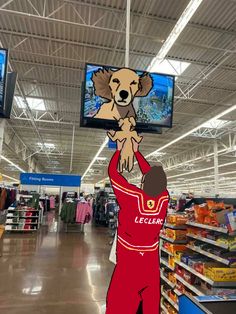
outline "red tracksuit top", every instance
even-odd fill
[[[149,251],[155,251],[158,247],[160,230],[164,222],[166,216],[169,198],[169,194],[167,190],[165,190],[155,198],[149,196],[141,189],[131,184],[119,173],[117,169],[120,155],[120,151],[117,150],[113,156],[110,162],[108,171],[112,186],[120,207],[118,218],[118,243],[129,250],[142,252]],[[135,155],[142,173],[145,174],[152,168],[139,151]]]

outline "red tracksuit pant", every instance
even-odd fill
[[[107,301],[106,314],[136,314],[139,306],[140,301],[143,301],[143,314],[160,314],[160,271],[158,250],[154,251],[141,253],[142,252],[128,250],[118,243],[117,246],[117,264],[114,270],[107,295]]]

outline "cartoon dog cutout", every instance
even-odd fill
[[[113,136],[109,131],[107,134],[112,141],[117,141],[118,139],[121,143],[124,139],[125,141],[121,154],[119,165],[119,172],[123,173],[124,168],[125,169],[130,172],[133,168],[134,162],[134,155],[132,141],[132,137],[137,143],[141,143],[142,137],[138,135],[136,131],[134,129],[135,124],[136,126],[135,118],[131,117],[129,118],[120,119],[118,123],[121,128],[121,131],[117,131]]]
[[[140,76],[133,70],[127,68],[123,68],[116,71],[109,69],[99,69],[99,70],[93,74],[92,79],[94,86],[95,91],[95,95],[103,98],[109,101],[103,103],[98,111],[95,115],[94,118],[106,119],[111,120],[120,120],[120,118],[132,117],[136,118],[135,108],[134,110],[133,103],[134,97],[143,97],[148,95],[153,86],[153,81],[151,77],[148,73],[145,73]]]

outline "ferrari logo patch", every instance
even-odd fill
[[[147,206],[149,209],[153,209],[155,205],[155,201],[151,200],[148,200],[147,202]]]

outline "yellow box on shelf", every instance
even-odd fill
[[[223,267],[222,268],[220,264],[216,263],[211,263],[213,264],[209,264],[205,265],[204,271],[204,275],[213,280],[214,281],[221,281],[223,282],[236,281],[236,268]]]

